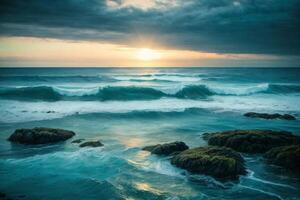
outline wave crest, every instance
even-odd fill
[[[213,93],[217,95],[228,95],[243,96],[248,95],[265,92],[268,91],[269,88],[269,84],[257,84],[259,85],[249,86],[237,87],[233,86],[229,87],[217,87],[219,86],[213,87],[209,87],[209,90]]]
[[[166,96],[166,94],[161,91],[152,88],[140,87],[136,87],[130,86],[132,87],[105,87],[99,90],[97,94],[89,96],[90,97],[95,97],[100,100],[147,100],[158,99],[164,96]]]
[[[148,87],[126,86],[109,86],[101,88],[97,87],[89,88],[75,88],[42,86],[14,88],[0,88],[0,98],[4,99],[27,100],[42,100],[47,101],[70,100],[96,100],[100,101],[115,100],[127,101],[132,100],[152,100],[159,99],[163,97],[169,97],[185,99],[204,99],[214,95],[221,95],[244,96],[261,93],[276,94],[300,93],[300,85],[291,85],[269,84],[259,84],[255,86],[239,87],[229,87],[215,86],[215,87],[204,85],[187,85],[174,94],[169,94],[157,89]]]
[[[44,86],[39,86],[35,87],[31,87],[13,88],[8,88],[0,90],[0,97],[6,99],[26,100],[36,100],[53,101],[57,101],[62,99],[62,95],[61,95],[55,91],[54,90],[52,87]]]
[[[213,93],[207,86],[203,85],[189,85],[191,86],[186,86],[175,94],[176,97],[180,98],[195,99],[204,98],[208,96],[214,95],[214,91]]]

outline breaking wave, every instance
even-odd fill
[[[56,86],[51,87],[49,86],[24,87],[14,88],[0,88],[0,98],[4,99],[27,100],[42,100],[47,101],[70,100],[96,100],[100,101],[117,100],[123,101],[136,100],[150,100],[159,99],[163,97],[169,97],[185,99],[204,99],[214,95],[221,95],[244,96],[260,93],[277,94],[281,94],[300,93],[300,85],[291,85],[269,84],[259,84],[254,86],[236,87],[213,86],[201,85],[188,85],[177,91],[172,94],[164,92],[158,89],[149,87],[126,86],[109,86],[105,87],[79,88],[58,87]]]

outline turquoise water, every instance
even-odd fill
[[[147,152],[141,151],[142,146],[179,140],[193,147],[207,145],[200,135],[209,132],[236,129],[262,129],[285,130],[300,134],[300,121],[268,120],[254,119],[243,117],[244,113],[250,111],[288,113],[300,117],[300,68],[279,69],[231,68],[158,68],[137,69],[88,68],[28,69],[0,69],[0,191],[15,199],[45,200],[68,199],[166,199],[170,200],[185,199],[243,199],[247,200],[300,199],[300,179],[295,175],[286,173],[279,167],[267,165],[260,155],[244,155],[249,173],[236,182],[219,182],[208,176],[190,174],[169,164],[168,158],[151,155]],[[75,138],[100,139],[105,146],[100,148],[80,148],[69,140],[65,142],[52,145],[36,146],[27,146],[11,144],[5,140],[16,128],[30,128],[40,126],[69,129],[76,132]]]

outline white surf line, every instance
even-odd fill
[[[276,194],[269,192],[268,192],[258,189],[243,185],[240,184],[239,186],[245,188],[256,191],[260,192],[264,194],[268,194],[267,195],[275,197],[281,200],[282,200],[284,199],[280,196]]]
[[[284,187],[292,189],[296,189],[295,187],[288,185],[284,184],[276,183],[269,181],[258,178],[254,176],[254,172],[250,170],[247,171],[249,171],[249,175],[246,177],[248,178],[255,181],[260,182],[267,184],[273,185],[277,186]]]

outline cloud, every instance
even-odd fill
[[[42,37],[78,40],[97,40],[125,44],[142,45],[146,41],[153,40],[153,43],[163,45],[164,47],[195,50],[220,53],[274,54],[289,55],[300,55],[300,0],[294,0],[200,0],[175,0],[171,1],[155,0],[142,1],[138,0],[52,0],[29,0],[25,1],[13,0],[2,0],[0,7],[0,36],[19,36]]]

